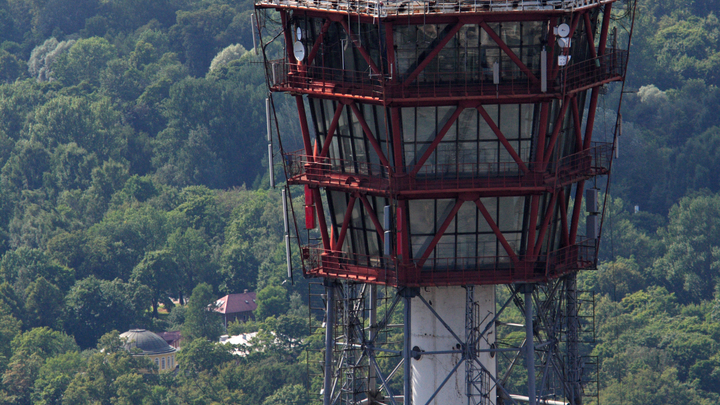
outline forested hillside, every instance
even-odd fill
[[[254,54],[250,25],[253,1],[199,0],[0,0],[0,377],[0,404],[311,404],[302,345],[292,343],[307,335],[306,283],[296,278],[294,286],[286,277],[279,191],[268,191],[264,102],[267,92],[260,57]],[[602,404],[716,404],[720,399],[720,87],[720,0],[639,0],[628,81],[623,102],[623,133],[610,189],[610,212],[605,221],[600,269],[580,275],[582,287],[596,292],[596,321]],[[230,326],[231,331],[260,331],[259,342],[244,358],[233,358],[228,351],[211,343],[221,332],[205,309],[220,296],[246,289],[258,291],[258,323]],[[142,378],[139,370],[153,366],[126,354],[117,335],[133,327],[182,331],[187,338],[178,360],[180,373]],[[596,131],[600,137],[610,134],[620,90],[616,85],[601,99]],[[294,107],[277,98],[278,123],[294,132]]]

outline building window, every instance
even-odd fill
[[[164,356],[162,359],[162,369],[164,370],[166,367],[166,359]]]
[[[159,367],[159,360],[160,359],[156,358],[154,360],[156,367]]]

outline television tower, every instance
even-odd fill
[[[315,386],[323,404],[406,404],[420,405],[491,404],[583,404],[584,398],[597,395],[597,384],[582,336],[586,331],[582,297],[576,289],[576,272],[595,267],[604,208],[593,178],[609,174],[617,137],[606,143],[592,141],[599,96],[609,82],[624,81],[628,51],[607,46],[614,7],[634,14],[632,3],[615,5],[615,0],[356,0],[256,0],[256,26],[262,33],[270,20],[280,20],[276,40],[284,40],[283,58],[265,61],[269,89],[295,98],[304,149],[290,153],[280,149],[288,185],[304,186],[305,229],[319,229],[320,244],[301,246],[304,276],[324,281],[325,345],[321,387]],[[270,164],[274,153],[269,119]]]

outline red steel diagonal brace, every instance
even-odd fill
[[[426,57],[420,63],[410,75],[403,83],[403,86],[407,86],[411,84],[415,79],[425,68],[440,52],[450,40],[451,40],[464,24],[461,22],[457,22],[453,27],[446,35]]]
[[[488,224],[509,256],[514,265],[518,265],[518,259],[516,254],[511,247],[497,225],[488,211],[484,205],[479,198],[473,202],[478,208]]]
[[[335,245],[335,250],[341,250],[345,239],[350,220],[352,216],[352,211],[353,211],[356,199],[355,195],[350,195],[350,200],[347,207],[344,217],[343,222],[336,246],[333,242],[333,245]]]
[[[543,245],[543,241],[546,233],[549,226],[549,222],[554,215],[558,193],[554,192],[548,205],[538,235],[537,240],[535,244],[535,251],[533,252],[533,256],[538,256]]]
[[[320,32],[307,59],[306,65],[310,66],[315,58],[323,41],[324,35],[330,27],[331,22],[330,20],[326,20],[322,27]]]
[[[584,13],[584,17],[585,29],[590,52],[591,54],[591,58],[595,58],[598,56],[596,50],[594,42],[594,36],[591,22],[589,13]]]
[[[344,19],[340,19],[339,21],[352,41],[358,51],[368,64],[375,74],[380,75],[381,73],[380,69],[379,69],[363,46],[357,40],[351,29],[347,23]]]
[[[539,80],[532,72],[511,49],[502,40],[492,28],[487,25],[487,23],[481,21],[480,25],[497,44],[508,56],[528,77],[534,84],[538,84]]]
[[[375,138],[372,132],[357,106],[353,101],[349,105],[353,111],[366,136],[374,149],[383,165],[385,165],[392,175],[393,169],[383,152],[382,149]]]
[[[435,138],[431,144],[418,161],[411,173],[412,176],[415,176],[420,170],[424,164],[434,151],[462,112],[464,110],[465,106],[461,104],[456,109],[440,131],[435,137]]]
[[[556,142],[564,120],[568,105],[572,97],[568,96],[563,101],[561,109],[558,114],[554,122],[552,135],[548,144],[545,149],[544,154],[544,163],[546,166],[549,162],[553,151],[555,147]]]
[[[465,201],[462,199],[457,199],[455,205],[437,232],[433,239],[429,245],[426,249],[418,263],[417,268],[422,268],[425,262],[428,258],[447,229],[461,207]]]
[[[485,109],[481,105],[476,108],[483,117],[488,125],[498,138],[498,139],[521,169],[524,173],[528,173],[529,169],[518,155],[492,119]]]
[[[583,139],[581,127],[581,121],[579,113],[578,101],[575,97],[571,101],[571,109],[573,120],[576,145],[576,151],[580,151],[583,146]]]
[[[378,234],[379,234],[381,241],[385,242],[384,241],[384,230],[380,223],[375,211],[367,199],[366,196],[361,194],[359,197],[366,210],[366,211],[374,225]]]
[[[561,227],[562,228],[561,233],[562,242],[563,246],[569,246],[569,231],[567,217],[567,210],[565,194],[564,189],[560,188],[558,191],[559,194],[558,199],[558,204],[560,209]]]
[[[335,113],[324,142],[323,147],[320,153],[319,157],[326,157],[329,151],[330,145],[335,133],[337,129],[338,123],[344,108],[344,103],[338,102]]]

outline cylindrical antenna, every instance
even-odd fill
[[[281,192],[282,196],[282,205],[284,220],[284,231],[287,236],[289,233],[289,226],[288,213],[286,195],[286,190],[284,187]]]
[[[270,103],[270,99],[266,97],[266,117],[267,139],[268,143],[272,142],[271,124]]]
[[[387,257],[391,255],[391,243],[392,233],[390,229],[392,221],[391,220],[391,208],[388,204],[384,208],[384,253]]]
[[[273,151],[272,144],[268,144],[268,166],[269,174],[270,186],[271,188],[275,188],[274,178],[273,161]]]
[[[254,33],[255,32],[254,25],[254,18],[255,14],[253,13],[251,13],[251,30],[253,42],[253,48],[255,55],[258,55],[258,52],[256,44],[256,39]]]
[[[541,60],[540,64],[541,70],[541,92],[546,93],[547,91],[547,52],[544,46],[541,52]]]
[[[291,252],[290,241],[290,236],[286,234],[285,237],[286,254],[287,272],[288,278],[292,279],[293,278],[292,273]]]

